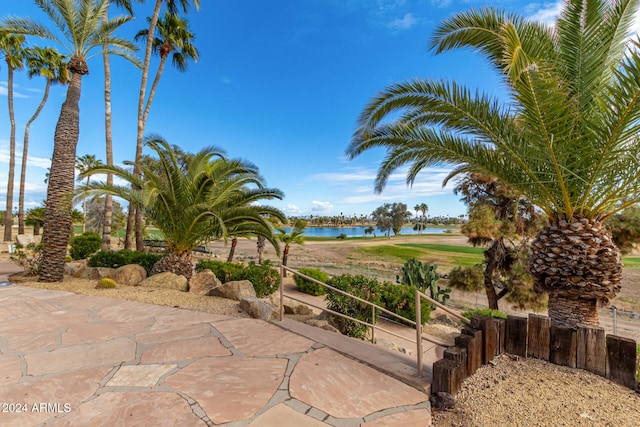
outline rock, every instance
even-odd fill
[[[118,268],[114,271],[111,277],[115,282],[121,285],[128,286],[138,286],[141,282],[147,278],[147,273],[144,267],[136,264],[128,264],[130,265],[125,265]]]
[[[305,323],[328,331],[340,334],[340,331],[336,328],[329,324],[330,323],[326,320],[312,319],[308,319]]]
[[[443,392],[437,392],[431,396],[430,401],[433,407],[440,410],[451,409],[455,404],[455,397],[449,393]]]
[[[312,309],[306,305],[295,302],[290,301],[286,301],[283,303],[284,309],[285,314],[302,315],[312,315],[313,313]]]
[[[65,263],[65,267],[64,274],[70,276],[74,277],[78,277],[79,272],[86,268],[86,263],[83,261],[75,261],[71,262]]]
[[[212,293],[213,289],[222,285],[213,272],[208,269],[206,269],[192,276],[189,282],[189,292],[199,295],[204,295],[208,296],[213,295]]]
[[[178,290],[184,292],[188,291],[188,281],[186,277],[169,272],[164,272],[152,276],[140,282],[139,286]]]
[[[81,274],[86,271],[86,279],[91,280],[100,280],[104,278],[111,278],[115,269],[106,267],[88,267],[84,269],[79,273]]]
[[[246,280],[242,280],[240,281],[231,281],[220,285],[212,289],[210,295],[217,296],[238,301],[242,300],[249,297],[256,297],[255,289],[250,281]]]
[[[19,234],[17,235],[16,236],[16,242],[21,245],[26,247],[28,244],[35,243],[35,240],[33,235]]]
[[[261,319],[266,321],[273,320],[277,320],[279,316],[277,309],[265,301],[261,300],[254,296],[249,296],[240,300],[240,307],[243,311],[247,313],[252,317],[257,319]]]

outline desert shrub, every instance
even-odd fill
[[[384,308],[412,321],[415,321],[415,292],[417,289],[414,285],[396,284],[386,282],[381,285],[381,301]],[[428,322],[432,305],[425,301],[421,304],[421,320],[423,324]],[[392,320],[397,321],[394,317]]]
[[[117,287],[116,286],[116,282],[112,279],[108,278],[104,278],[99,281],[98,282],[95,287],[97,289],[109,289]]]
[[[494,310],[487,308],[481,308],[479,309],[469,310],[462,313],[462,317],[463,316],[467,318],[470,319],[475,315],[479,314],[480,315],[501,318],[506,319],[507,315],[503,312],[498,310]]]
[[[70,242],[70,255],[73,260],[78,260],[85,259],[99,250],[102,244],[102,238],[98,234],[91,232],[86,232],[81,235],[73,237]]]
[[[89,258],[87,264],[91,267],[105,267],[116,268],[130,264],[136,264],[140,265],[149,273],[152,267],[157,261],[161,259],[161,255],[137,251],[127,250],[121,250],[119,251],[99,251]]]
[[[450,287],[471,292],[482,291],[484,288],[484,273],[480,264],[469,267],[455,267],[448,275]]]
[[[317,296],[326,294],[327,290],[326,288],[313,282],[303,278],[297,275],[294,275],[294,280],[299,290],[304,293]],[[303,268],[299,269],[300,273],[322,282],[326,283],[329,278],[327,274],[318,269],[310,268]]]
[[[261,264],[257,264],[251,261],[246,267],[241,263],[232,263],[220,261],[208,260],[201,260],[196,265],[196,271],[199,272],[208,269],[212,271],[219,280],[223,283],[240,280],[249,280],[252,284],[258,297],[263,297],[273,293],[279,288],[279,273],[268,260]]]
[[[339,234],[339,235],[335,237],[340,240],[345,240],[347,237],[348,236],[344,233],[343,233]]]
[[[341,275],[329,279],[326,284],[361,298],[378,305],[381,305],[381,285],[378,281],[361,276]],[[372,323],[372,311],[370,306],[362,303],[354,299],[331,290],[327,291],[328,309],[335,311],[362,321]],[[362,339],[366,337],[368,327],[350,320],[334,316],[334,322],[343,334]]]
[[[23,267],[26,274],[32,276],[36,276],[40,274],[40,267],[42,260],[42,250],[44,246],[43,243],[38,244],[30,243],[25,247],[17,243],[15,252],[10,255],[10,260]]]

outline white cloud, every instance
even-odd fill
[[[8,94],[8,89],[7,82],[2,81],[4,82],[0,82],[0,96],[7,96]],[[18,91],[14,85],[14,90],[13,94],[15,98],[27,98],[29,97],[25,95]]]
[[[392,20],[388,25],[389,28],[397,30],[405,30],[409,29],[414,26],[417,22],[416,18],[410,13],[406,13],[403,18]]]
[[[556,20],[562,9],[564,1],[555,1],[557,2],[531,3],[525,7],[525,14],[529,19],[543,22],[549,25],[554,25]]]
[[[293,204],[288,204],[285,209],[284,208],[286,214],[292,216],[302,213],[302,209],[301,209],[297,206]]]
[[[312,206],[311,210],[312,212],[321,213],[329,213],[333,210],[333,205],[329,202],[323,202],[315,200],[312,201]]]

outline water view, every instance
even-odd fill
[[[309,227],[305,228],[304,236],[313,237],[336,237],[343,233],[348,237],[364,237],[365,235],[364,230],[368,228],[364,226],[357,226],[355,227]],[[422,234],[440,234],[455,229],[453,228],[432,228],[428,227],[423,230]],[[406,226],[402,228],[401,235],[414,235],[419,234],[417,230],[414,230],[412,226]],[[379,237],[387,234],[381,232],[376,228],[374,226],[374,232],[371,236],[374,234]],[[288,233],[291,228],[285,228]]]

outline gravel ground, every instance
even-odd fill
[[[462,390],[456,396],[457,403],[452,409],[444,411],[433,411],[433,422],[436,427],[453,426],[467,427],[566,426],[599,426],[636,427],[640,425],[640,394],[586,371],[559,366],[535,359],[525,359],[509,355],[503,355],[495,359],[495,365],[485,365],[464,382]]]

